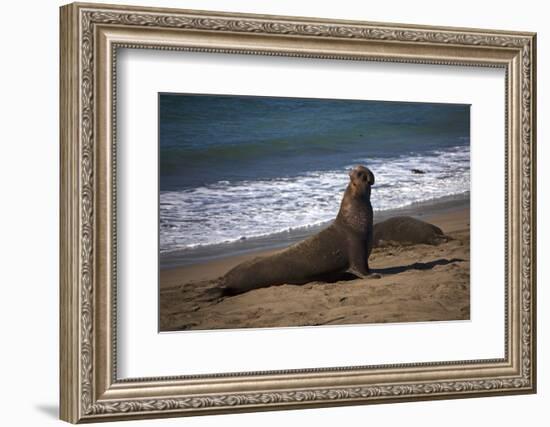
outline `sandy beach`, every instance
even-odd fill
[[[376,279],[359,279],[352,277],[333,283],[312,282],[304,285],[284,285],[254,290],[237,296],[219,298],[216,289],[218,284],[216,280],[234,266],[247,259],[266,254],[271,251],[258,252],[214,260],[206,263],[160,270],[160,331],[251,328],[401,322],[442,321],[447,320],[468,320],[470,315],[469,273],[470,269],[470,247],[469,207],[467,205],[433,215],[423,215],[422,219],[437,225],[451,238],[448,242],[435,246],[421,244],[380,247],[373,250],[370,259],[371,268],[383,277]]]

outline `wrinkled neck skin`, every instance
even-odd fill
[[[373,215],[372,206],[370,202],[370,186],[362,191],[356,191],[350,183],[346,189],[344,196],[342,200],[339,212],[337,216],[337,221],[354,230],[362,232],[367,230],[373,224]]]

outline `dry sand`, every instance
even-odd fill
[[[333,283],[312,282],[304,285],[284,285],[254,290],[240,295],[219,299],[216,292],[217,278],[242,261],[268,252],[250,254],[217,260],[202,264],[160,271],[160,331],[297,326],[459,320],[468,320],[470,315],[470,239],[469,208],[461,208],[449,212],[422,218],[441,228],[452,240],[437,246],[426,245],[396,246],[374,249],[369,260],[371,268],[383,276],[379,279],[358,279],[344,280]]]

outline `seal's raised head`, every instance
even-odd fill
[[[370,198],[371,187],[375,181],[374,175],[371,170],[363,166],[359,165],[349,171],[350,183],[349,187],[351,190],[351,194],[355,197],[361,197]]]

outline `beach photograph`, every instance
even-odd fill
[[[159,332],[180,331],[342,325],[406,322],[459,321],[470,320],[470,105],[458,104],[200,94],[159,93]]]

